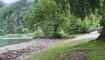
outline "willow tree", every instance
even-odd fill
[[[64,13],[68,11],[66,10],[70,11],[70,14],[78,18],[81,18],[83,21],[86,16],[90,16],[90,14],[94,14],[99,13],[99,15],[101,15],[104,19],[105,13],[104,15],[105,10],[104,12],[105,8],[104,10],[105,1],[103,0],[38,0],[39,3],[34,5],[33,5],[32,9],[32,13],[29,15],[27,16],[32,19],[28,19],[30,23],[29,25],[32,27],[34,27],[40,23],[38,22],[45,22],[50,23],[50,25],[54,26],[53,28],[56,33],[58,29],[59,24],[60,25],[63,25],[61,24],[63,21],[63,24],[65,20],[63,19],[61,15],[67,16],[65,15],[68,15]],[[105,37],[105,33],[104,29],[105,31],[105,26],[104,26],[105,24],[103,25],[104,27],[100,35],[97,39],[104,39]],[[41,25],[43,24],[45,23],[41,23]],[[42,3],[43,2],[45,3]]]
[[[55,1],[51,0],[39,0],[38,3],[36,3],[31,6],[32,12],[33,13],[31,13],[25,17],[25,18],[28,23],[30,27],[30,29],[31,29],[35,30],[37,27],[41,27],[41,28],[44,32],[45,34],[49,32],[48,30],[50,30],[53,35],[54,33],[54,35],[59,32],[59,31],[63,24],[67,22],[68,21],[64,19],[65,17],[65,15],[67,15],[65,11],[64,13],[62,9],[58,9],[60,8],[56,5]]]
[[[57,4],[59,5],[60,7],[62,7],[63,11],[65,11],[66,4],[70,4],[70,10],[73,15],[82,19],[84,19],[86,16],[90,15],[92,13],[95,14],[97,10],[97,13],[99,13],[99,15],[101,15],[103,19],[101,20],[103,22],[103,28],[102,31],[99,37],[97,39],[100,40],[100,39],[105,39],[105,20],[103,20],[105,18],[105,13],[104,12],[105,12],[105,7],[104,7],[105,6],[105,0],[55,0]],[[103,20],[103,21],[102,20]]]

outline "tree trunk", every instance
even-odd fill
[[[59,24],[55,24],[57,25],[54,25],[54,33],[57,33],[58,28]]]
[[[54,39],[59,38],[59,36],[57,32],[58,32],[58,30],[59,24],[55,24],[57,25],[54,25],[54,29],[53,38],[56,38]]]
[[[105,39],[105,25],[104,25],[99,37],[98,36],[97,40],[101,40]]]

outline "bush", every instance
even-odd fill
[[[0,30],[0,35],[5,35],[6,34],[4,30]]]
[[[23,28],[22,31],[24,34],[29,32],[30,31],[26,28]]]
[[[69,34],[63,36],[64,39],[71,39],[76,37],[73,35],[67,35]]]
[[[62,38],[62,35],[60,33],[56,32],[54,33],[53,34],[52,38],[58,39]]]
[[[39,28],[34,32],[33,36],[33,40],[34,39],[44,38],[44,34],[41,28]]]
[[[17,33],[22,33],[22,29],[25,27],[22,26],[18,26],[17,29]]]
[[[74,38],[76,36],[67,34],[62,30],[61,31],[53,34],[53,38],[58,39],[65,39]]]

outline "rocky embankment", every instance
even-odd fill
[[[37,53],[44,49],[44,48],[48,48],[48,47],[60,42],[64,42],[66,40],[60,40],[62,39],[58,40],[56,40],[52,39],[54,40],[44,39],[40,39],[38,40],[34,40],[32,41],[19,44],[6,46],[0,48],[0,60],[20,60],[27,57],[32,56],[32,55]]]

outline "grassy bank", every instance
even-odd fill
[[[28,33],[24,34],[7,34],[2,36],[9,37],[16,37],[27,36],[32,36],[34,34],[32,33]]]
[[[87,39],[87,40],[73,41],[71,42],[61,43],[47,49],[41,52],[40,53],[33,56],[29,58],[25,59],[26,60],[85,60],[83,59],[88,60],[104,60],[105,58],[105,42],[99,41],[91,41],[95,39]],[[77,57],[74,56],[77,55]]]

